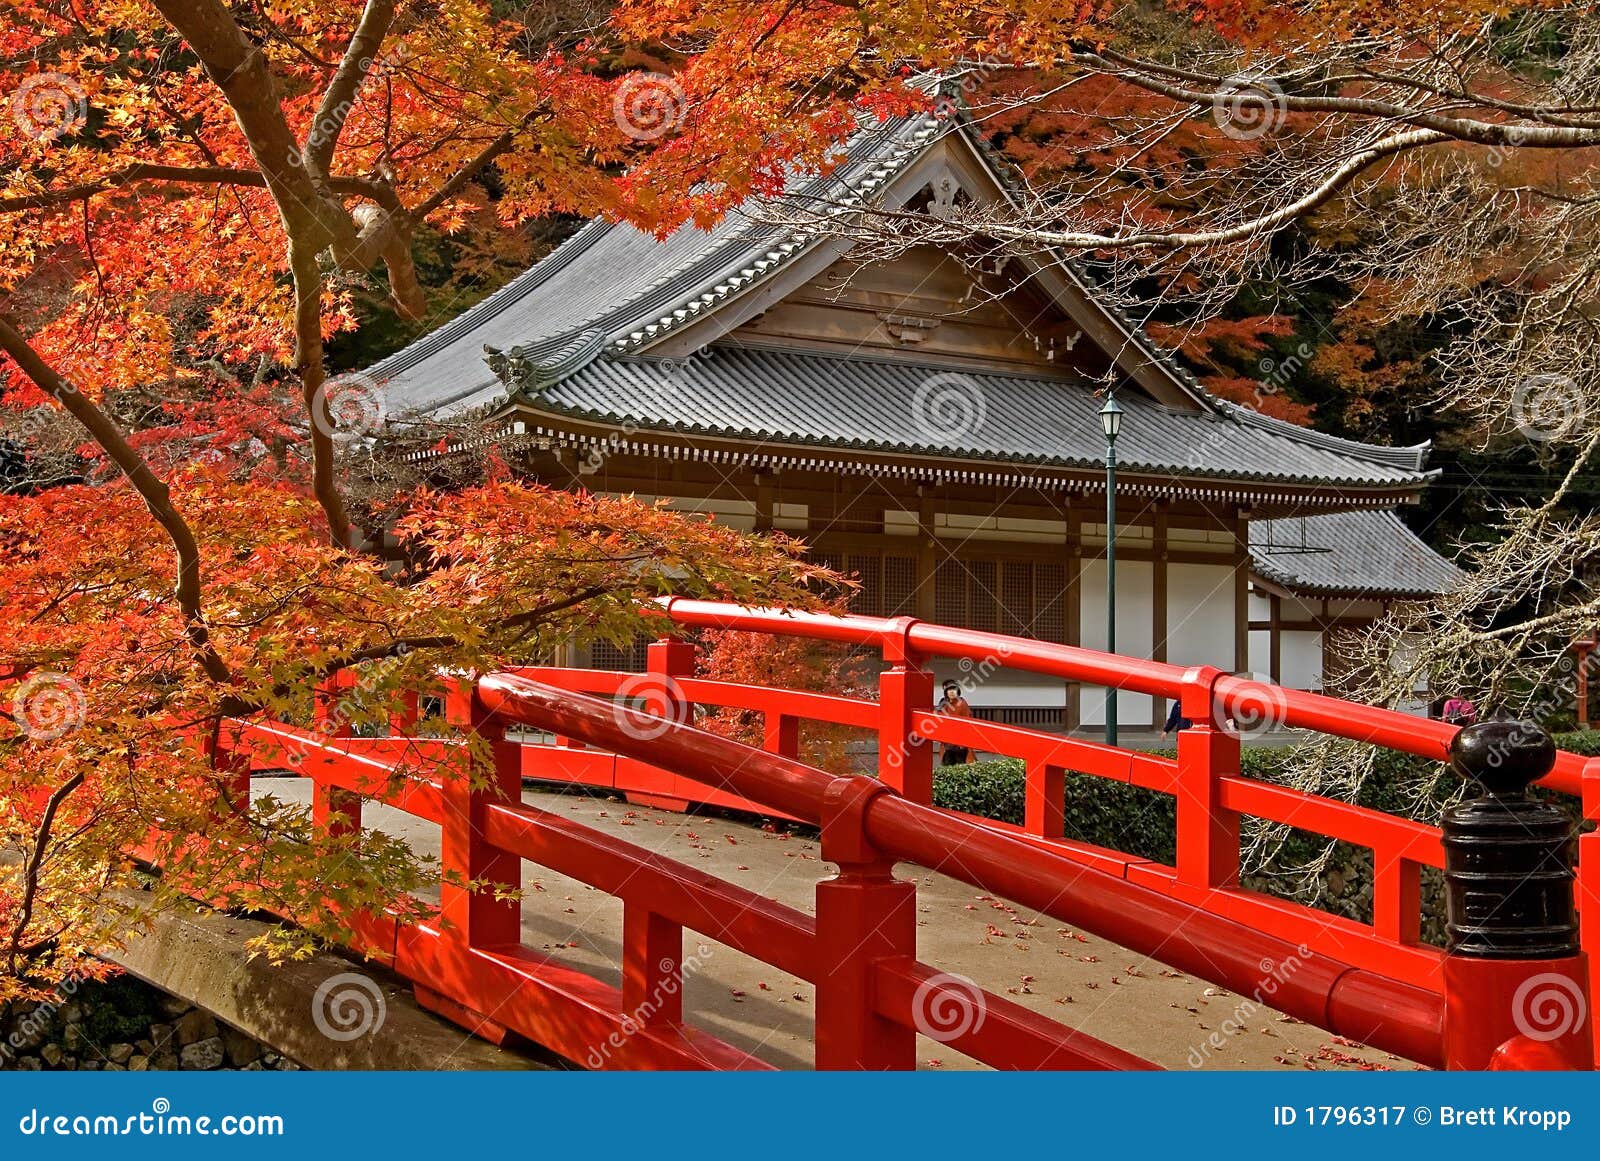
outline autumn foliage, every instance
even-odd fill
[[[41,429],[65,416],[75,425],[60,468],[33,476],[0,506],[0,1002],[93,967],[92,949],[183,894],[298,916],[314,934],[341,934],[321,900],[418,913],[410,892],[433,868],[381,833],[319,834],[300,805],[263,798],[247,804],[225,761],[231,721],[309,715],[315,688],[341,672],[358,675],[360,724],[379,723],[407,690],[438,690],[443,675],[541,659],[560,643],[631,639],[652,627],[649,598],[666,592],[812,607],[828,580],[783,536],[748,537],[639,502],[521,485],[492,457],[467,479],[411,481],[350,500],[385,418],[375,401],[360,430],[340,430],[345,389],[328,351],[364,322],[363,304],[380,298],[409,327],[441,323],[459,304],[433,294],[416,261],[421,239],[468,253],[525,245],[528,228],[555,215],[613,217],[658,234],[713,222],[748,195],[776,190],[794,170],[828,168],[859,123],[930,102],[917,71],[972,63],[1050,67],[1099,42],[1115,5],[1038,0],[870,0],[848,3],[621,0],[597,23],[583,6],[550,5],[519,21],[488,0],[104,0],[91,4],[3,0],[0,16],[0,398],[15,440],[0,456],[36,457]],[[1320,6],[1198,0],[1178,6],[1213,32],[1260,39],[1305,30]],[[1354,4],[1316,29],[1341,33],[1392,19],[1397,7]],[[715,663],[836,678],[808,657],[726,658]],[[141,879],[135,857],[164,875]]]

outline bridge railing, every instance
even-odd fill
[[[1457,726],[1221,673],[917,621],[746,608],[713,602],[669,598],[661,606],[671,630],[713,629],[795,636],[881,650],[886,662],[878,702],[697,679],[692,647],[669,638],[650,647],[646,674],[544,669],[525,673],[575,691],[635,698],[686,721],[694,705],[734,708],[764,715],[767,750],[795,757],[800,723],[809,719],[876,732],[880,777],[912,802],[932,803],[933,742],[950,743],[1019,759],[1024,763],[1026,812],[1022,833],[1044,839],[1083,862],[1277,935],[1437,991],[1442,988],[1442,953],[1421,940],[1422,867],[1444,867],[1439,828],[1240,775],[1239,739],[1229,719],[1321,733],[1445,762]],[[1178,734],[1176,760],[1052,733],[930,713],[935,679],[927,667],[935,659],[952,660],[979,674],[1005,668],[1176,699],[1195,726]],[[1373,874],[1370,922],[1359,922],[1239,887],[1240,824],[1245,815],[1293,827],[1371,851]],[[1062,812],[1064,779],[1076,774],[1106,778],[1176,798],[1175,865],[1065,839]],[[592,755],[528,758],[528,776],[598,783],[663,806],[697,802],[759,810],[771,808],[636,762]],[[1600,762],[1561,752],[1543,785],[1582,796],[1585,817],[1600,819]],[[1578,896],[1587,948],[1600,948],[1600,834],[1580,841]]]
[[[893,862],[912,861],[1044,912],[1247,995],[1259,992],[1268,964],[1294,965],[1275,985],[1271,1004],[1306,1021],[1427,1064],[1444,1062],[1445,973],[1439,951],[1417,944],[1417,869],[1443,862],[1436,829],[1240,777],[1237,742],[1224,720],[1269,695],[1288,726],[1335,725],[1329,732],[1443,758],[1453,728],[1219,675],[901,620],[818,617],[673,601],[664,610],[676,625],[781,632],[880,646],[890,664],[879,702],[694,679],[692,648],[677,639],[653,644],[646,675],[546,669],[488,676],[449,699],[452,722],[491,739],[494,775],[486,785],[393,774],[400,750],[449,751],[450,740],[325,738],[283,726],[245,727],[243,747],[310,746],[301,770],[314,779],[317,818],[330,827],[359,822],[361,796],[376,797],[440,825],[446,881],[438,927],[360,921],[364,943],[414,980],[425,1002],[488,1035],[513,1029],[576,1059],[595,1045],[607,1046],[602,1063],[631,1067],[754,1067],[759,1063],[681,1022],[683,930],[691,928],[817,984],[817,1062],[824,1067],[906,1067],[929,1012],[988,1012],[946,1042],[999,1066],[1138,1067],[1144,1062],[916,961],[911,885],[891,877]],[[817,919],[519,802],[516,790],[525,776],[594,783],[670,804],[713,801],[820,825],[824,855],[842,874],[817,886]],[[1176,761],[1013,727],[931,715],[931,656],[985,661],[1179,697],[1196,728],[1182,732]],[[1371,926],[1237,889],[1239,815],[1252,814],[1370,846],[1382,864]],[[624,900],[623,988],[611,990],[521,946],[519,909],[507,898],[465,883],[518,883],[521,859],[536,861]],[[1179,857],[1172,868],[1060,837],[1059,789],[1072,770],[1175,795]],[[943,738],[1023,757],[1028,771],[1028,818],[1019,829],[930,807],[932,740]],[[877,730],[881,780],[831,776],[797,762],[798,724],[809,719]],[[764,715],[765,753],[689,727],[694,702],[739,707]],[[554,736],[555,745],[523,745],[527,730]],[[584,695],[644,703],[647,713]]]

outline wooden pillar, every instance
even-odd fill
[[[1248,531],[1249,509],[1240,507],[1237,511],[1234,523],[1235,550],[1234,577],[1235,637],[1233,671],[1239,673],[1249,671],[1249,604],[1250,556],[1248,546]]]
[[[1169,501],[1159,499],[1154,506],[1152,573],[1152,659],[1161,662],[1167,661],[1168,615],[1168,529]],[[1161,698],[1151,698],[1151,728],[1159,730],[1164,723],[1166,708]]]
[[[1282,684],[1281,636],[1282,632],[1282,613],[1280,596],[1274,593],[1269,596],[1270,616],[1269,665],[1270,670],[1269,677],[1275,684]]]
[[[1083,517],[1082,497],[1076,493],[1068,493],[1066,507],[1066,542],[1064,611],[1063,616],[1065,643],[1072,645],[1082,645],[1082,581],[1083,559],[1082,531]],[[1081,685],[1069,682],[1066,693],[1067,703],[1066,728],[1076,730],[1081,725]]]
[[[935,530],[935,512],[930,485],[919,485],[917,489],[918,503],[917,566],[917,581],[915,605],[915,615],[922,620],[936,621],[937,571],[939,553]]]

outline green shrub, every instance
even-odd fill
[[[1175,859],[1175,801],[1171,796],[1086,775],[1067,776],[1064,808],[1066,837],[1169,864]],[[1025,767],[1021,760],[1006,758],[960,766],[936,768],[932,796],[936,806],[1022,826],[1025,816]]]
[[[1559,749],[1589,757],[1600,757],[1600,730],[1583,730],[1557,734],[1554,736],[1555,744]]]
[[[1173,796],[1085,775],[1069,776],[1065,782],[1064,831],[1068,838],[1170,865],[1176,861],[1176,803]],[[1371,922],[1373,879],[1371,851],[1340,842],[1334,844],[1323,873],[1309,882],[1303,869],[1325,854],[1330,842],[1324,835],[1290,829],[1264,865],[1248,868],[1241,882],[1245,887],[1363,922]],[[1025,818],[1025,764],[1009,758],[936,769],[933,789],[934,805],[1021,826]],[[1402,815],[1412,803],[1418,785],[1430,785],[1434,807],[1441,809],[1459,787],[1454,777],[1439,778],[1439,764],[1387,751],[1376,756],[1373,775],[1364,782],[1357,799],[1359,806]],[[1241,771],[1247,777],[1282,785],[1293,752],[1288,748],[1248,747],[1241,752]],[[1431,878],[1424,891],[1425,936],[1436,942],[1442,937],[1442,894]],[[1173,758],[1171,749],[1157,753]]]

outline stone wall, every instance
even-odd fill
[[[184,1000],[169,996],[128,975],[102,983],[88,982],[66,987],[49,1003],[0,1006],[0,1070],[131,1071],[176,1070],[296,1070],[301,1066]]]

